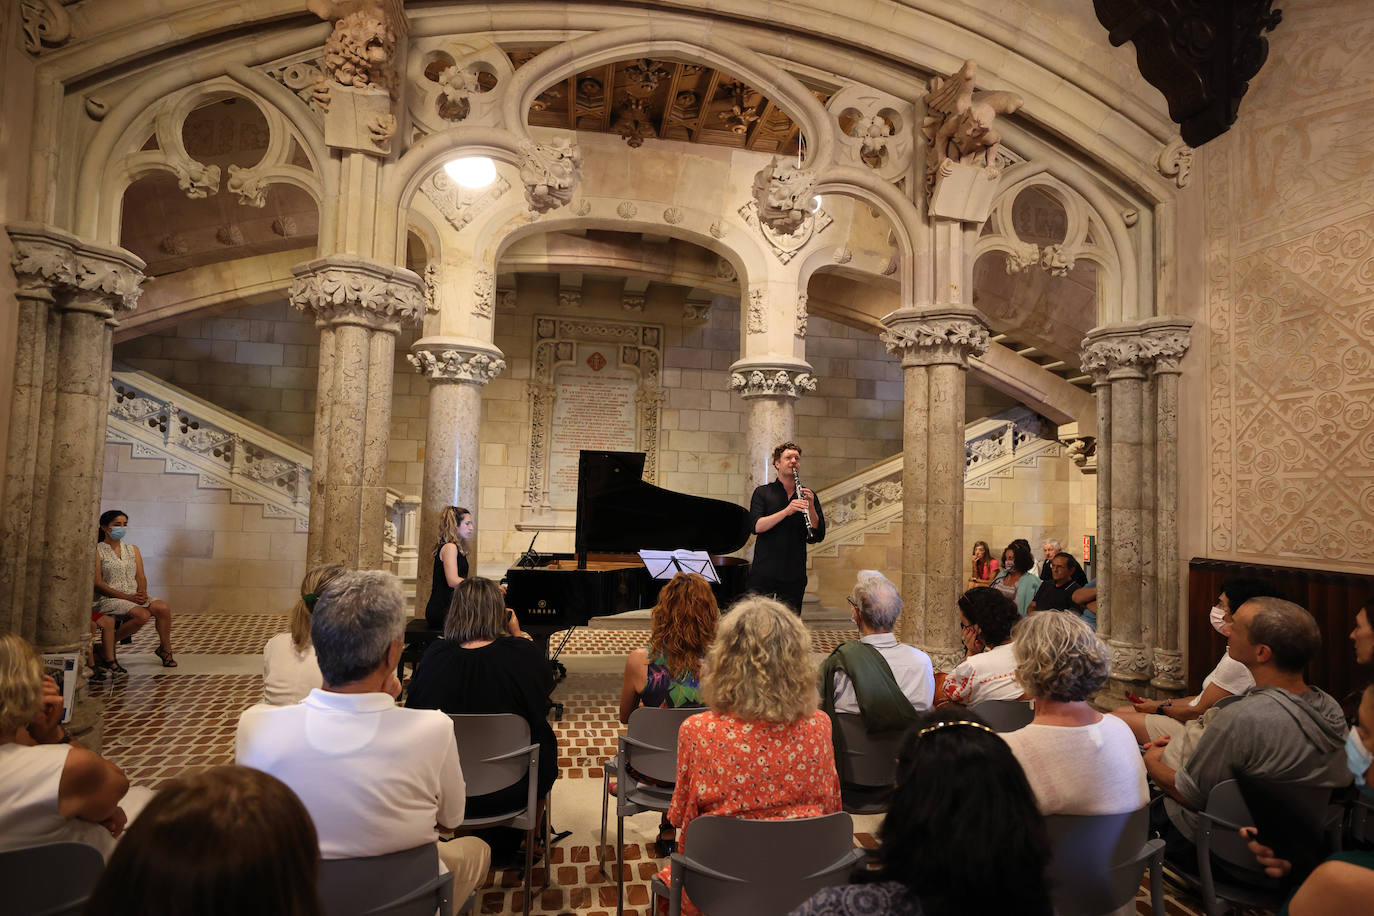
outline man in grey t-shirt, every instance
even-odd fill
[[[1339,706],[1329,695],[1304,683],[1303,670],[1320,649],[1321,637],[1315,621],[1305,609],[1281,599],[1267,597],[1248,600],[1234,613],[1228,653],[1249,669],[1257,685],[1217,712],[1185,764],[1176,771],[1162,761],[1168,734],[1149,744],[1144,758],[1149,777],[1167,794],[1166,809],[1173,824],[1184,837],[1191,841],[1197,817],[1191,812],[1204,808],[1212,787],[1225,780],[1240,777],[1307,786],[1339,787],[1351,781],[1344,764],[1345,721]]]

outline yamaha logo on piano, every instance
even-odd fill
[[[549,607],[546,599],[539,599],[533,607],[529,609],[529,613],[535,616],[556,616],[558,613],[558,608]]]

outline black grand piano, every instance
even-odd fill
[[[711,586],[722,609],[744,592],[749,561],[724,555],[745,545],[750,533],[748,510],[733,503],[666,490],[641,480],[646,455],[635,452],[581,451],[579,463],[574,554],[524,555],[518,565],[508,570],[506,604],[517,612],[522,627],[547,650],[551,634],[587,624],[589,619],[652,607],[665,580],[654,580],[636,553],[639,549],[672,550],[680,548],[707,551],[721,581]]]

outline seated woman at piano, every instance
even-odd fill
[[[425,615],[430,630],[440,630],[444,628],[451,604],[454,590],[469,574],[468,549],[471,537],[475,531],[475,522],[470,511],[462,507],[450,506],[444,509],[441,515],[437,542],[433,554],[434,561],[431,592],[426,608]]]
[[[691,821],[706,815],[772,820],[814,817],[840,811],[841,800],[828,716],[818,709],[817,672],[808,631],[796,614],[774,599],[752,596],[738,601],[720,621],[715,640],[707,654],[703,697],[710,710],[684,720],[678,735],[677,778],[667,818],[681,829],[690,853]],[[683,914],[700,912],[684,898]],[[659,872],[665,882],[670,879],[666,867]]]
[[[558,775],[557,741],[546,715],[554,685],[551,667],[540,648],[521,631],[513,611],[507,609],[498,584],[486,578],[469,577],[456,586],[442,637],[429,646],[411,678],[406,707],[441,710],[449,714],[478,714],[511,713],[523,717],[529,725],[531,740],[539,745],[538,796],[542,804]],[[466,814],[470,817],[490,816],[521,807],[529,791],[524,780],[508,788],[467,799]],[[493,849],[493,861],[513,854],[523,831],[498,827],[507,832],[486,838]]]

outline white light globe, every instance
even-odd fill
[[[821,209],[822,203],[820,196],[814,196],[811,202],[810,212],[816,213]]]
[[[496,169],[494,161],[487,157],[476,156],[459,158],[445,162],[444,169],[447,175],[460,186],[471,189],[482,189],[492,184],[496,177]]]

